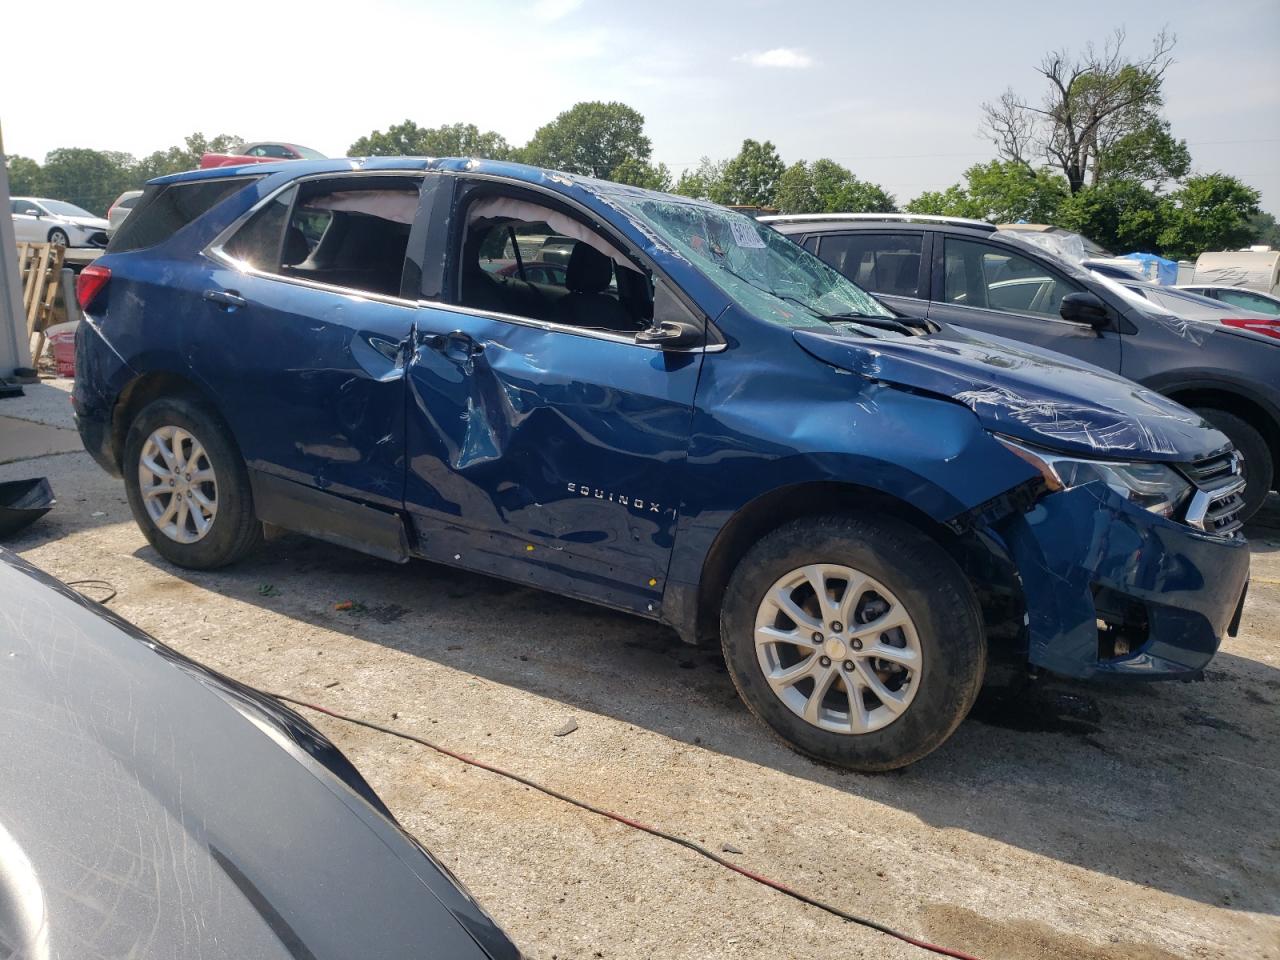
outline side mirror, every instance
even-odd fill
[[[38,219],[43,218],[43,211],[37,208],[33,208],[29,211],[32,216]]]
[[[702,328],[689,323],[670,321],[664,321],[641,331],[635,336],[638,344],[656,345],[665,350],[684,349],[700,345],[703,341],[704,335]]]
[[[1087,292],[1069,293],[1063,298],[1060,309],[1060,315],[1066,320],[1091,326],[1095,330],[1100,331],[1108,327],[1110,323],[1107,307],[1095,294]]]

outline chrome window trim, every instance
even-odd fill
[[[200,252],[208,258],[245,275],[353,298],[416,309],[422,307],[500,321],[550,332],[557,332],[621,343],[644,349],[663,351],[661,344],[642,344],[621,334],[561,324],[493,311],[485,311],[437,300],[413,300],[299,278],[260,269],[235,258],[226,252],[225,245],[252,216],[283,193],[301,182],[362,176],[425,177],[432,174],[485,180],[530,187],[541,193],[560,199],[567,199],[555,191],[493,175],[470,174],[465,172],[416,170],[370,171],[353,170],[303,176],[289,180],[262,198],[227,227]],[[705,343],[699,346],[665,351],[675,353],[719,352],[727,347],[725,343]],[[572,205],[595,221],[596,215],[570,200]],[[218,179],[239,179],[238,176]]]

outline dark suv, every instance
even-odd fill
[[[897,310],[1055,350],[1120,374],[1191,407],[1226,434],[1243,456],[1247,482],[1245,519],[1252,515],[1276,486],[1276,465],[1280,460],[1280,341],[1237,327],[1202,323],[1126,291],[1121,283],[1057,257],[1017,232],[1002,230],[980,221],[906,215],[814,215],[761,218]]]
[[[990,659],[1081,677],[1177,677],[1200,671],[1238,618],[1248,574],[1248,547],[1238,535],[1242,482],[1229,440],[1188,410],[1113,374],[1021,345],[934,334],[901,320],[820,260],[752,218],[706,203],[509,163],[382,158],[281,164],[188,173],[154,181],[103,257],[82,274],[74,404],[84,444],[105,468],[123,475],[133,515],[157,552],[177,565],[206,568],[233,562],[257,545],[266,522],[399,561],[421,557],[582,598],[672,625],[688,641],[719,636],[733,681],[752,710],[799,750],[828,761],[876,771],[915,761],[947,738],[972,705]],[[548,241],[568,248],[563,283],[522,269]],[[514,275],[487,269],[510,252]]]

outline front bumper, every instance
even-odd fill
[[[1158,679],[1194,675],[1214,657],[1224,633],[1235,631],[1249,575],[1249,549],[1244,539],[1211,536],[1130,505],[1100,482],[1045,496],[1030,512],[1007,519],[997,526],[1020,573],[1027,612],[1028,658],[1031,664],[1062,675],[1084,678],[1106,675]]]

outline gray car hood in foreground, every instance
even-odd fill
[[[325,738],[290,711],[181,657],[0,549],[0,958],[90,960],[96,958],[341,960],[518,957],[509,941],[447,873],[385,815],[371,791]]]
[[[1222,451],[1230,441],[1195,413],[1154,392],[1114,374],[1055,353],[997,337],[977,337],[951,327],[945,336],[869,337],[806,329],[794,331],[796,340],[808,352],[830,364],[874,380],[953,399],[970,407],[987,429],[1043,447],[1092,457],[1148,461],[1190,462]]]

